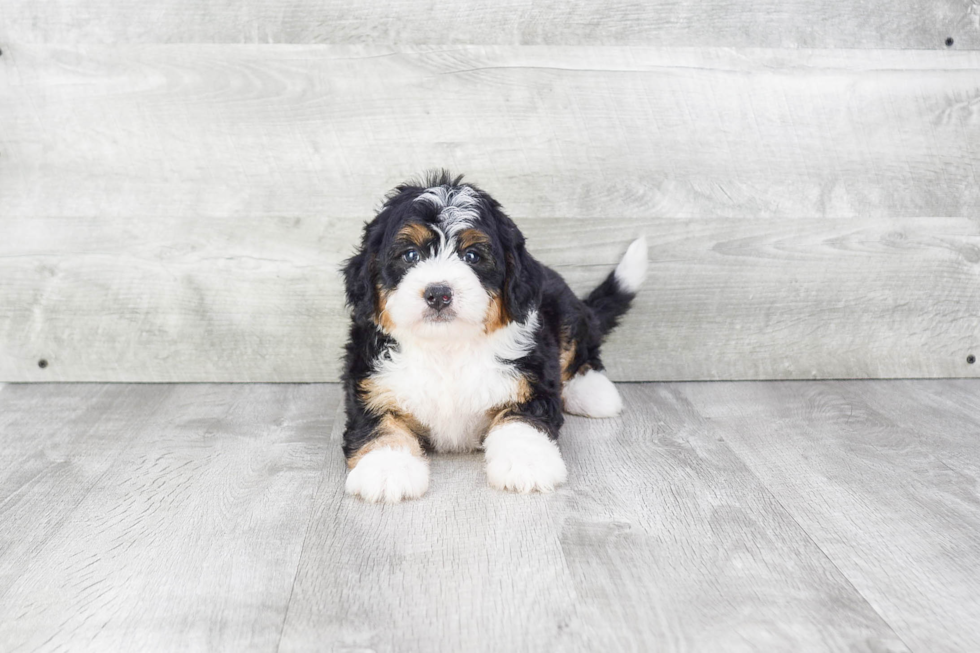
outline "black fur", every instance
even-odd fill
[[[370,375],[375,363],[395,343],[392,339],[378,330],[373,324],[363,324],[353,321],[346,346],[345,369],[342,378],[345,391],[345,401],[346,423],[343,447],[344,455],[349,458],[374,437],[381,418],[366,409],[358,393],[358,384]]]
[[[576,342],[576,352],[568,371],[573,374],[585,368],[603,370],[599,349],[603,339],[629,307],[634,295],[620,290],[612,274],[583,301],[576,297],[559,274],[538,262],[525,248],[525,237],[492,197],[472,184],[464,184],[479,195],[480,229],[491,238],[486,265],[474,269],[487,291],[501,295],[509,318],[522,323],[536,309],[540,320],[533,350],[513,363],[531,386],[531,398],[510,408],[510,413],[532,423],[555,440],[563,423],[561,396],[562,376],[559,359],[562,340],[569,337]],[[343,270],[347,301],[353,317],[347,345],[344,376],[347,419],[344,441],[344,454],[350,457],[374,437],[380,419],[365,408],[358,385],[370,376],[377,360],[398,343],[377,328],[378,288],[394,288],[405,271],[395,239],[400,229],[408,222],[435,223],[439,212],[427,202],[414,202],[428,188],[445,185],[459,187],[463,177],[453,177],[444,171],[421,182],[403,184],[389,194],[377,217],[365,226],[359,252],[345,263]],[[425,433],[419,433],[420,440],[425,444]]]

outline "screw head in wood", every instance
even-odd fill
[[[974,364],[976,360],[975,356],[971,354],[972,355],[968,355],[966,360],[968,364]]]
[[[48,365],[48,361],[45,359],[40,359],[38,362],[38,367],[42,369],[46,368]]]
[[[947,37],[945,41],[945,45],[948,47],[952,47],[954,45],[954,41],[953,37]]]

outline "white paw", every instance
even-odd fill
[[[405,499],[418,498],[426,492],[429,482],[428,463],[423,459],[402,448],[381,447],[365,454],[347,476],[345,487],[347,494],[358,495],[371,503],[381,501],[395,503]]]
[[[623,407],[622,400],[614,384],[601,372],[590,370],[583,374],[577,375],[565,383],[562,394],[565,412],[588,417],[599,418],[612,417],[618,415]]]
[[[516,421],[505,423],[495,428],[489,433],[484,442],[487,475],[489,483],[494,488],[524,493],[536,491],[549,492],[567,479],[567,471],[556,442],[549,439],[547,435],[525,423]]]

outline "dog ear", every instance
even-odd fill
[[[506,273],[504,284],[504,303],[508,314],[513,321],[524,322],[532,311],[540,304],[544,274],[543,267],[526,252],[525,245],[525,238],[514,225],[510,235],[511,244],[505,253]]]
[[[374,256],[370,251],[369,233],[366,227],[363,243],[356,255],[345,261],[343,271],[347,306],[351,309],[353,321],[358,324],[371,323],[377,304],[377,294],[373,271]]]

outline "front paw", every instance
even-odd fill
[[[550,492],[567,480],[567,471],[556,442],[552,441],[548,436],[526,423],[516,421],[503,424],[493,429],[487,436],[484,442],[487,476],[490,485],[498,489],[522,493],[539,492]]]
[[[418,498],[427,491],[429,480],[429,472],[426,460],[403,448],[382,447],[366,453],[348,474],[345,489],[348,494],[357,495],[370,502],[382,502],[396,503],[404,499]]]

